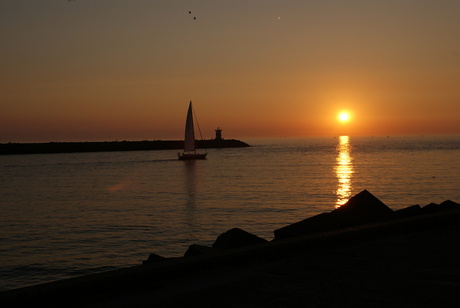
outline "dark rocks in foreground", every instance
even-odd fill
[[[460,209],[460,204],[449,200],[445,201],[440,204],[436,204],[432,203],[422,208],[418,205],[409,206],[409,207],[395,211],[391,209],[369,192],[365,190],[354,196],[346,203],[339,208],[328,213],[323,213],[306,219],[279,229],[274,230],[275,240],[329,231],[358,226],[396,219],[414,217],[418,215],[440,212],[445,210]]]
[[[369,192],[366,190],[363,191],[354,196],[345,204],[329,213],[323,213],[279,229],[274,231],[275,239],[280,239],[315,233],[321,232],[325,232],[338,229],[386,220],[390,218],[393,212],[391,209]]]
[[[248,232],[238,228],[233,228],[218,236],[216,240],[212,246],[213,248],[224,249],[229,249],[236,248],[249,245],[253,245],[267,242],[267,240],[261,238]]]
[[[61,142],[39,143],[12,143],[0,144],[0,155],[33,154],[71,153],[86,152],[99,152],[122,151],[138,151],[183,149],[184,142],[180,140],[160,140],[146,141],[122,141],[100,142]],[[225,148],[248,147],[250,146],[243,141],[232,139],[212,139],[210,140],[197,140],[196,144],[198,148]]]
[[[274,241],[308,235],[325,233],[338,230],[391,221],[395,221],[399,219],[406,219],[418,216],[438,213],[444,211],[460,209],[460,204],[449,200],[445,201],[440,204],[431,203],[423,207],[416,205],[394,211],[365,189],[351,198],[342,206],[328,213],[322,213],[284,227],[274,231]],[[268,243],[268,241],[248,232],[238,228],[233,228],[219,235],[211,247],[194,244],[190,245],[184,256],[185,257],[204,255],[208,256],[224,252],[231,249],[252,246],[259,244]],[[144,265],[161,260],[156,255],[152,254],[148,259],[152,258],[152,261],[144,261]]]
[[[457,209],[460,208],[460,204],[457,203],[450,200],[446,200],[440,204],[431,203],[422,208],[422,212],[427,214],[430,213],[434,213],[442,211],[447,210]]]
[[[203,245],[195,244],[190,245],[186,252],[185,251],[184,257],[187,257],[203,255],[209,255],[222,252],[226,250],[264,243],[267,243],[268,241],[255,235],[248,232],[239,228],[233,228],[223,233],[217,237],[215,241],[211,247]],[[155,262],[162,261],[164,258],[153,253],[149,255],[149,259],[143,262],[143,264],[150,264]]]
[[[0,292],[0,307],[83,307],[210,306],[269,306],[296,307],[300,306],[353,307],[415,306],[420,307],[458,307],[458,261],[460,233],[460,204],[448,200],[438,204],[432,203],[424,207],[417,205],[395,211],[390,210],[367,191],[354,196],[343,208],[304,219],[301,231],[308,230],[307,225],[312,224],[318,229],[327,231],[287,239],[266,242],[240,229],[231,229],[217,238],[213,247],[191,245],[186,254],[188,258],[164,258],[152,253],[144,265],[73,278],[4,292]],[[328,228],[357,222],[361,224],[372,220],[369,224],[334,230]]]
[[[187,251],[185,252],[184,257],[216,253],[217,252],[222,252],[223,250],[236,248],[268,242],[268,241],[244,230],[237,228],[233,228],[223,233],[217,237],[215,241],[211,247],[195,244],[190,245]]]
[[[405,218],[410,217],[415,215],[419,215],[421,212],[422,208],[418,204],[416,205],[410,206],[393,212],[393,218]]]
[[[193,245],[190,245],[186,252],[185,251],[184,257],[187,257],[200,255],[212,253],[216,251],[217,250],[210,247],[202,245],[195,244],[191,244]]]
[[[363,190],[363,191],[350,198],[346,203],[335,210],[331,212],[331,214],[341,216],[345,218],[349,219],[351,224],[359,223],[364,222],[373,222],[383,220],[389,218],[393,211],[392,209],[391,209],[367,190]]]
[[[154,253],[151,253],[148,258],[147,260],[143,261],[143,264],[151,264],[159,262],[166,260],[166,258],[161,256]]]

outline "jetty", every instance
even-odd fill
[[[132,151],[170,150],[184,149],[184,140],[144,140],[142,141],[116,141],[94,142],[59,142],[37,143],[0,143],[0,155],[36,154],[65,153],[94,152]],[[196,140],[196,147],[205,149],[216,148],[232,148],[249,147],[250,145],[242,141],[234,139],[223,139],[221,133],[221,129],[216,129],[216,138],[212,139]]]

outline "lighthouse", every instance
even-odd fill
[[[215,133],[215,140],[222,140],[222,129],[218,127],[215,131],[216,135]]]

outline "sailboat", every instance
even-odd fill
[[[193,113],[192,102],[190,102],[187,114],[185,131],[184,148],[183,153],[178,152],[178,160],[189,160],[206,159],[207,153],[197,153],[196,148],[195,141],[195,137],[193,117]]]

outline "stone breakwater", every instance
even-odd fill
[[[395,211],[386,205],[367,190],[363,191],[350,198],[346,204],[330,212],[317,215],[300,221],[276,230],[274,230],[274,238],[273,242],[305,236],[311,236],[317,234],[325,234],[340,231],[340,233],[350,228],[354,229],[373,224],[378,224],[396,222],[400,219],[407,219],[420,217],[431,214],[440,213],[451,210],[460,210],[460,204],[450,200],[445,201],[440,204],[431,203],[425,206],[415,205]],[[268,243],[268,241],[244,230],[237,228],[233,228],[218,236],[216,240],[211,247],[195,244],[191,245],[184,254],[184,257],[217,253],[237,248],[264,243]],[[147,264],[167,260],[153,252],[142,264]]]
[[[178,140],[160,140],[146,141],[125,141],[91,142],[60,142],[38,143],[8,143],[0,144],[0,155],[33,154],[64,153],[95,152],[126,151],[139,151],[162,150],[183,149],[184,145],[184,141]],[[242,141],[234,139],[212,139],[208,140],[196,140],[197,148],[226,148],[249,147],[250,145]]]
[[[350,198],[346,204],[335,210],[308,218],[274,231],[275,237],[271,242],[238,228],[231,229],[218,236],[211,247],[192,244],[180,258],[165,258],[153,253],[139,266],[64,280],[0,293],[0,304],[5,307],[27,305],[54,307],[143,307],[158,305],[163,307],[202,306],[280,306],[284,307],[313,306],[381,307],[390,305],[396,307],[415,306],[420,307],[447,306],[457,303],[458,283],[460,276],[457,257],[460,249],[457,244],[460,239],[460,204],[452,201],[445,201],[439,204],[431,203],[423,207],[416,205],[394,211],[369,192],[365,190]]]

